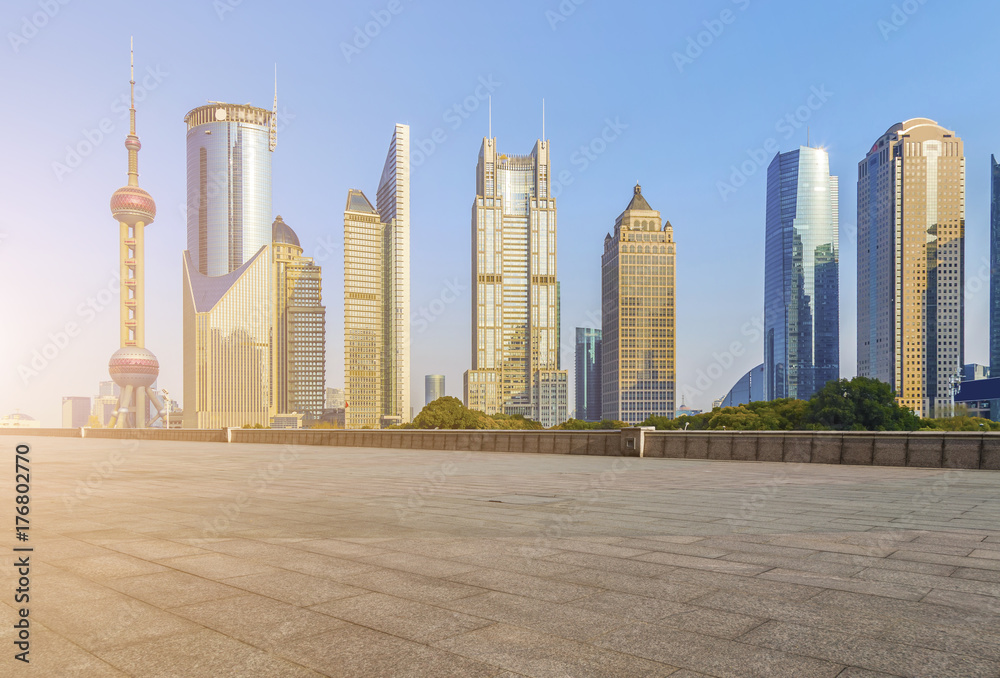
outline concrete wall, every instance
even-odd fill
[[[832,432],[646,431],[643,438],[643,456],[656,458],[809,463],[1000,470],[1000,433],[926,432]],[[0,429],[0,435],[16,437],[47,436],[177,441],[386,448],[615,456],[635,456],[638,452],[626,446],[625,436],[634,436],[636,431],[578,431],[372,430],[339,430],[219,429],[215,430],[39,429]]]

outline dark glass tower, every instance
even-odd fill
[[[767,186],[765,262],[765,330],[764,385],[766,399],[789,398],[808,399],[828,382],[839,378],[839,308],[838,179],[829,175],[829,155],[822,149],[801,147],[795,151],[776,155],[768,169]]]
[[[601,393],[602,355],[601,348],[602,330],[593,328],[576,328],[576,361],[575,392],[576,418],[585,421],[600,421],[602,405]]]
[[[991,156],[991,212],[990,249],[991,265],[990,288],[990,376],[1000,376],[1000,166],[997,162],[995,156]]]

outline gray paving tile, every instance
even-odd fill
[[[801,654],[868,669],[923,678],[938,678],[942,676],[986,676],[1000,674],[1000,664],[979,658],[953,654],[861,636],[827,631],[822,636],[805,627],[779,622],[771,622],[745,635],[741,640],[748,643]]]
[[[596,590],[592,587],[495,569],[481,569],[448,578],[453,581],[490,590],[531,597],[553,602],[566,602],[594,594]]]
[[[634,624],[606,635],[596,641],[597,646],[724,678],[834,678],[845,666],[822,660],[705,636],[661,626]]]
[[[504,624],[498,624],[438,642],[434,645],[454,653],[502,667],[521,675],[539,678],[604,678],[608,676],[619,678],[650,678],[673,675],[678,668],[623,653],[603,650],[592,645],[555,637]]]
[[[365,590],[336,582],[332,580],[306,575],[295,572],[283,572],[277,575],[269,574],[248,575],[220,580],[227,586],[258,594],[301,607],[307,607],[332,600],[365,594]]]
[[[101,653],[103,659],[131,675],[152,678],[216,678],[223,675],[286,678],[319,678],[322,674],[282,659],[211,630],[203,629],[197,632],[144,642],[114,651]]]
[[[208,554],[165,559],[160,562],[167,567],[203,577],[217,580],[250,574],[273,573],[278,571],[274,568],[224,554],[212,553]]]
[[[242,590],[221,582],[217,582],[176,570],[168,570],[158,573],[118,579],[108,582],[108,586],[119,592],[163,609],[234,596],[244,594]]]
[[[492,678],[501,672],[501,667],[495,664],[468,658],[438,648],[420,644],[370,629],[344,622],[341,628],[288,643],[276,649],[277,654],[329,676],[375,676],[391,678]]]
[[[383,593],[420,602],[435,603],[457,599],[479,594],[484,592],[484,588],[467,585],[452,581],[392,570],[381,570],[342,578],[342,582],[355,587]]]

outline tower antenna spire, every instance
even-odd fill
[[[277,83],[276,64],[275,62],[274,71],[274,96],[272,114],[270,122],[269,137],[269,150],[273,152],[275,150],[277,142],[277,131],[276,127],[277,123]]]
[[[135,106],[134,87],[135,83],[134,76],[134,37],[130,36],[130,134],[134,136],[136,134],[135,123]]]
[[[488,102],[489,115],[488,113],[489,126],[488,129],[489,138],[492,139],[492,97],[490,94]]]
[[[545,100],[546,99],[542,98],[542,140],[544,143],[545,139]]]

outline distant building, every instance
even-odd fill
[[[529,155],[500,154],[495,137],[483,139],[476,170],[476,194],[472,210],[472,319],[471,336],[472,368],[464,373],[463,389],[465,406],[489,414],[522,415],[550,427],[568,420],[568,372],[560,370],[559,319],[559,290],[557,282],[557,200],[550,192],[550,145],[547,139],[538,139]]]
[[[298,429],[303,427],[303,414],[299,413],[283,413],[272,416],[270,420],[270,426],[274,429]]]
[[[439,398],[444,397],[445,393],[445,375],[425,375],[425,405],[430,403]]]
[[[335,409],[343,409],[345,405],[344,389],[328,388],[326,390],[324,410]]]
[[[761,364],[752,369],[742,377],[722,400],[718,407],[734,407],[752,402],[762,401],[766,399],[765,392],[765,366]]]
[[[824,149],[801,147],[794,151],[777,154],[769,166],[767,176],[764,307],[765,311],[765,400],[782,398],[808,399],[828,382],[839,378],[839,178],[830,175],[829,156]]]
[[[88,397],[62,397],[62,428],[79,428],[87,426],[91,412],[91,399]]]
[[[858,227],[857,344],[858,375],[891,384],[899,404],[926,418],[952,415],[955,387],[960,380],[964,358],[965,185],[966,177],[963,141],[953,132],[928,119],[918,118],[891,126],[876,142],[858,166],[857,223]]]
[[[274,311],[272,351],[274,392],[273,407],[276,412],[295,412],[303,415],[307,423],[320,420],[324,407],[326,324],[325,308],[322,302],[322,270],[311,258],[305,257],[297,235],[279,215],[272,225],[272,244],[274,293],[273,304]]]
[[[990,374],[1000,375],[1000,166],[995,157],[991,155],[991,200],[990,223],[990,255],[991,265],[990,288],[990,333],[989,358]]]
[[[660,212],[650,206],[636,184],[631,201],[615,222],[613,234],[606,235],[602,263],[602,418],[637,424],[652,416],[673,418],[675,414],[675,244],[670,221],[662,222]]]
[[[576,418],[585,421],[595,422],[601,420],[602,410],[602,343],[601,338],[602,330],[594,328],[576,328],[576,345],[575,396]]]
[[[360,189],[349,190],[344,213],[344,345],[346,416],[348,428],[381,427],[410,420],[410,130],[408,125],[396,124],[373,205]]]
[[[28,415],[16,412],[0,417],[0,428],[40,428],[40,422]]]
[[[677,408],[676,417],[685,416],[695,416],[703,413],[703,410],[694,409],[690,407],[683,403],[681,406]]]
[[[980,417],[1000,422],[1000,378],[988,378],[984,379],[965,381],[961,383],[955,400],[957,406],[963,406],[969,416]]]
[[[990,378],[991,374],[991,370],[989,366],[974,363],[970,364],[966,364],[963,368],[962,381],[972,381],[986,379]]]

